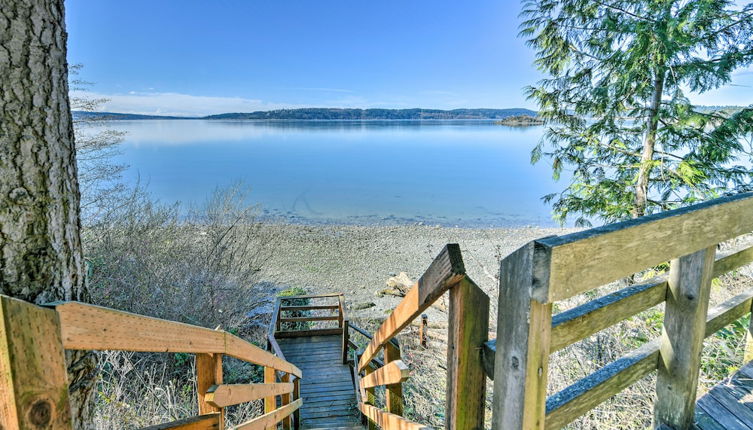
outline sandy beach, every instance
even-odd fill
[[[379,297],[377,293],[386,288],[385,280],[400,272],[405,272],[414,280],[420,277],[445,244],[456,243],[460,245],[466,269],[473,280],[487,292],[496,306],[497,284],[494,279],[499,269],[499,260],[530,240],[545,236],[567,234],[571,229],[528,227],[510,228],[477,229],[411,225],[407,226],[347,226],[339,225],[313,226],[289,224],[267,224],[263,229],[275,236],[274,253],[260,274],[262,280],[293,287],[302,287],[311,293],[343,292],[346,296],[350,316],[366,318],[382,318],[400,301],[398,297],[387,295]],[[371,302],[376,306],[361,309]]]

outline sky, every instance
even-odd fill
[[[195,115],[304,107],[411,108],[535,108],[535,103],[525,98],[523,89],[542,77],[533,65],[534,54],[518,34],[520,2],[507,0],[384,0],[374,1],[318,0],[206,0],[66,0],[69,64],[83,64],[79,78],[92,83],[85,91],[90,95],[110,99],[100,110],[119,112],[176,115]],[[753,101],[753,72],[749,69],[735,73],[733,86],[692,98],[695,103],[715,105],[747,105]]]

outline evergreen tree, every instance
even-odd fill
[[[545,196],[544,201],[553,201],[555,217],[563,222],[570,215],[577,215],[576,225],[588,225],[588,219],[601,219],[609,222],[653,213],[724,194],[753,189],[750,134],[753,129],[753,108],[742,108],[733,112],[701,109],[690,102],[687,93],[702,93],[730,83],[733,71],[753,63],[753,3],[738,8],[729,0],[530,0],[523,3],[521,34],[536,51],[536,66],[548,76],[528,89],[528,96],[538,102],[541,116],[548,122],[545,136],[532,153],[532,161],[537,162],[544,156],[551,159],[555,180],[564,169],[572,170],[572,178],[565,191]]]

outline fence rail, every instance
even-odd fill
[[[488,331],[489,297],[466,275],[459,246],[455,244],[448,244],[438,255],[421,278],[413,286],[373,335],[352,324],[348,327],[369,340],[363,351],[353,351],[353,374],[359,409],[368,423],[370,429],[380,427],[387,430],[396,429],[424,429],[429,427],[403,418],[403,398],[402,383],[411,375],[408,366],[402,361],[399,344],[395,340],[395,336],[417,318],[448,290],[450,297],[448,333],[446,422],[447,428],[458,429],[484,428],[485,375],[480,351],[487,339]],[[385,386],[385,411],[377,406],[374,387]],[[378,359],[377,354],[383,350],[384,362]],[[356,343],[349,343],[354,349]]]
[[[192,353],[196,355],[196,372],[199,416],[151,427],[149,429],[222,429],[224,425],[224,407],[259,399],[266,394],[289,393],[293,384],[242,384],[226,385],[222,383],[222,357],[226,355],[298,378],[303,375],[300,369],[281,358],[229,333],[177,322],[159,319],[77,302],[58,302],[41,307],[5,296],[0,296],[0,309],[3,324],[0,333],[0,373],[5,378],[0,383],[0,401],[5,412],[0,415],[0,428],[46,428],[36,421],[40,419],[52,427],[63,429],[72,428],[67,400],[67,383],[64,350],[115,350],[145,352],[171,352]],[[281,420],[301,404],[297,403],[272,415],[253,419],[237,427],[245,429],[262,429],[277,418]]]
[[[657,398],[654,408],[654,426],[688,430],[693,425],[695,402],[703,339],[750,312],[753,299],[753,290],[735,297],[708,311],[711,279],[753,262],[753,247],[745,247],[721,256],[716,255],[717,244],[753,231],[753,194],[740,194],[681,209],[559,237],[549,237],[529,243],[504,259],[501,270],[497,339],[486,343],[483,354],[485,371],[494,381],[493,429],[556,429],[564,426],[652,372],[657,371]],[[548,360],[550,354],[661,303],[665,305],[663,334],[554,395],[547,397]],[[667,261],[671,263],[669,274],[638,285],[631,286],[556,315],[552,315],[552,304]],[[746,361],[753,358],[753,353],[746,353]]]

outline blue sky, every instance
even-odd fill
[[[66,0],[69,61],[85,65],[81,78],[94,83],[89,92],[111,99],[102,109],[123,112],[189,115],[313,106],[334,107],[436,108],[485,107],[536,107],[524,97],[522,88],[541,77],[532,65],[533,54],[517,36],[520,1],[494,0],[399,0],[361,1],[329,0],[219,1],[174,0]],[[734,86],[694,98],[696,102],[706,104],[749,104],[753,99],[753,71],[737,72]]]

